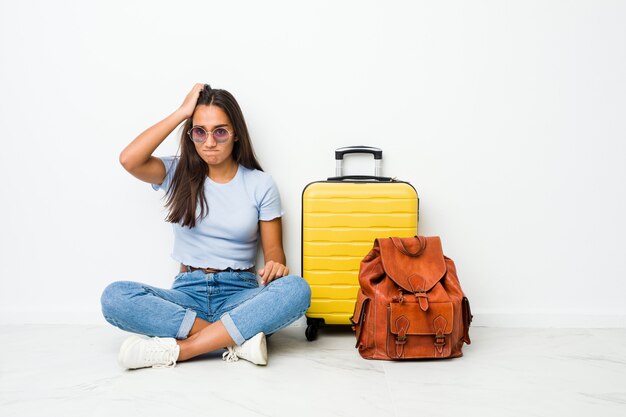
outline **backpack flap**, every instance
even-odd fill
[[[447,335],[451,334],[453,327],[453,306],[451,302],[431,303],[430,307],[427,311],[423,311],[417,303],[390,303],[390,332],[401,337],[409,335]]]
[[[400,238],[378,239],[383,267],[387,276],[393,280],[396,284],[406,291],[415,294],[419,299],[420,306],[424,311],[428,309],[428,299],[424,294],[430,290],[439,282],[446,272],[446,266],[440,239],[436,237],[426,237],[421,236],[412,238]]]
[[[453,306],[451,302],[432,303],[427,311],[422,310],[418,303],[401,302],[392,302],[389,306],[389,331],[394,337],[387,339],[387,352],[391,352],[398,359],[407,357],[450,357],[451,347],[449,340],[453,327]]]

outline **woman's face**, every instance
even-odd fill
[[[200,105],[196,107],[192,120],[194,127],[201,127],[208,133],[206,141],[202,143],[194,142],[196,150],[200,157],[210,166],[219,166],[223,164],[228,164],[232,162],[232,154],[234,143],[237,139],[235,138],[234,129],[229,118],[222,108],[212,105]],[[224,128],[231,132],[231,136],[223,143],[218,143],[211,132],[219,128]]]

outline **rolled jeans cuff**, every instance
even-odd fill
[[[234,342],[238,345],[244,344],[245,339],[240,332],[233,321],[229,313],[224,313],[220,319],[225,328]]]
[[[192,328],[195,321],[196,316],[196,312],[190,309],[187,309],[184,317],[177,334],[175,339],[186,339],[190,332]]]

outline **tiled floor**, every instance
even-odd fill
[[[398,362],[365,361],[357,355],[351,332],[337,329],[320,332],[320,339],[312,343],[305,341],[303,327],[291,327],[269,338],[270,360],[268,367],[258,367],[244,361],[224,363],[217,352],[169,369],[120,370],[116,364],[117,349],[127,334],[110,326],[48,325],[0,326],[0,416],[12,417],[29,416],[116,416],[410,416],[591,416],[595,417],[626,416],[626,329],[527,329],[473,328],[471,333],[474,344],[465,347],[465,357],[446,361]]]

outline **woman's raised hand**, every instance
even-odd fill
[[[205,84],[201,83],[196,83],[193,87],[189,93],[188,93],[179,109],[179,110],[185,118],[189,118],[192,116],[196,106],[200,92],[204,89]]]

